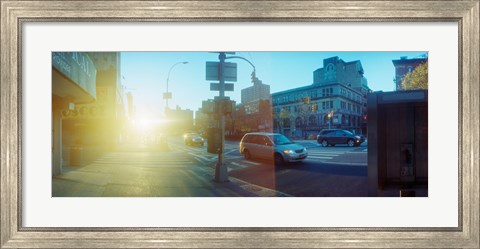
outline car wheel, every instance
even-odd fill
[[[327,147],[328,146],[328,142],[325,140],[323,140],[321,144],[322,144],[323,147]]]
[[[243,152],[244,156],[244,158],[248,160],[251,159],[251,155],[249,151],[248,150],[244,150]]]
[[[354,147],[355,146],[355,142],[354,141],[350,139],[350,141],[349,139],[347,143],[349,147]]]
[[[274,164],[277,166],[284,166],[285,162],[282,155],[278,153],[275,153],[274,156]]]

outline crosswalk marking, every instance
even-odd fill
[[[348,151],[326,151],[310,150],[307,159],[315,159],[330,160],[341,155],[345,154]]]
[[[243,162],[254,165],[260,165],[260,163],[258,163],[250,161],[244,160]]]
[[[332,156],[336,156],[344,154],[346,152],[332,153],[316,152],[309,152],[309,155],[321,155]]]
[[[193,153],[188,153],[191,155],[195,157],[200,158],[207,161],[210,160],[212,159],[209,157],[204,156],[195,154]]]
[[[239,169],[247,168],[249,166],[244,165],[234,162],[230,162],[229,165],[229,167],[227,167],[228,172]],[[231,165],[233,165],[236,167],[231,167]]]
[[[333,157],[328,157],[314,156],[309,155],[307,158],[323,159],[333,159]]]
[[[244,158],[244,156],[226,156],[225,158],[230,160]]]
[[[309,151],[309,153],[315,154],[319,154],[332,155],[337,155],[346,153],[344,152],[315,152]]]
[[[100,167],[122,167],[145,168],[174,167],[176,168],[181,167],[192,167],[192,165],[196,165],[195,161],[185,157],[178,153],[166,153],[160,154],[149,152],[138,152],[126,153],[112,152],[105,155],[93,161],[90,165],[96,165]]]
[[[247,168],[248,166],[234,162],[229,163],[236,166],[237,166],[241,168]]]

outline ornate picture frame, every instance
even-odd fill
[[[16,1],[1,0],[1,124],[0,219],[0,248],[199,248],[480,248],[479,211],[479,161],[480,147],[479,100],[480,92],[479,1],[435,0],[431,1],[190,1]],[[455,228],[247,228],[38,228],[22,227],[22,68],[22,25],[28,22],[78,22],[380,22],[454,22],[458,24],[459,60],[459,149],[459,226]]]

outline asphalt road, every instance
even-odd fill
[[[309,154],[308,158],[301,162],[292,163],[282,167],[275,167],[271,161],[254,159],[245,160],[238,150],[238,142],[226,141],[225,148],[225,163],[228,167],[229,176],[253,184],[266,188],[282,192],[292,196],[303,197],[363,197],[368,196],[367,187],[367,151],[366,142],[359,147],[350,147],[338,145],[334,147],[322,147],[312,140],[295,141],[307,147]],[[214,167],[218,155],[205,152],[208,146],[186,146],[180,138],[173,137],[168,140],[173,151],[182,151],[195,159],[200,163],[207,166]]]

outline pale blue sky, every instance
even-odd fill
[[[169,101],[169,107],[174,108],[178,106],[183,109],[189,109],[195,111],[201,107],[202,100],[212,99],[218,95],[218,91],[210,91],[210,81],[205,81],[205,65],[207,61],[218,61],[218,53],[198,52],[121,52],[121,73],[123,77],[123,83],[128,91],[132,91],[138,116],[145,118],[162,117],[165,104],[162,96],[166,89],[166,83],[169,69],[177,62],[189,61],[189,64],[180,64],[174,67],[170,74],[169,90],[174,95]],[[392,91],[394,87],[393,79],[395,72],[392,60],[405,56],[409,58],[419,57],[427,53],[422,51],[414,52],[238,52],[234,55],[246,58],[255,65],[257,76],[265,84],[270,85],[272,93],[312,84],[313,80],[313,71],[323,66],[323,59],[336,56],[347,62],[357,60],[361,61],[370,88],[374,91]],[[241,90],[252,85],[250,76],[253,69],[249,63],[239,59],[231,59],[226,62],[237,62],[237,80],[234,84],[234,91],[224,94],[239,103]]]

